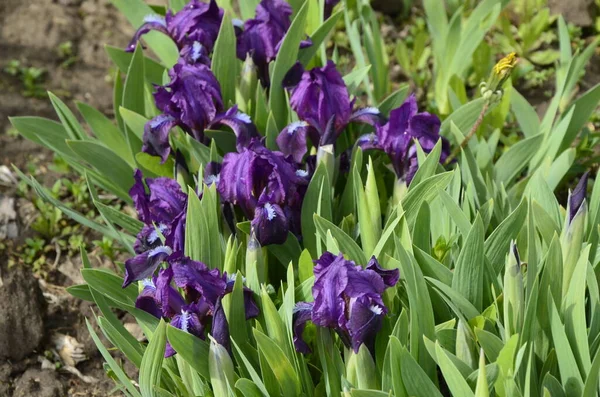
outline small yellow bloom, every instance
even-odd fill
[[[510,73],[515,66],[518,60],[516,53],[512,52],[502,59],[494,66],[493,70],[494,74],[495,74],[502,78],[505,75]]]

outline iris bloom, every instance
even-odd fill
[[[332,61],[328,61],[327,65],[322,68],[316,68],[306,71],[299,62],[289,71],[284,80],[284,84],[291,89],[290,105],[297,114],[299,119],[308,124],[307,134],[314,146],[322,146],[334,143],[337,138],[348,124],[355,122],[365,123],[375,125],[384,119],[377,108],[364,108],[353,112],[354,102],[350,97],[341,75]],[[280,134],[289,133],[289,129]]]
[[[180,127],[199,141],[204,141],[204,130],[208,128],[218,128],[224,125],[231,128],[241,141],[245,138],[247,142],[251,136],[257,136],[256,129],[248,116],[238,111],[236,106],[224,111],[220,85],[210,68],[202,64],[191,65],[183,63],[178,63],[168,72],[171,79],[169,84],[159,87],[154,95],[156,105],[162,114],[152,119],[146,124],[143,137],[143,151],[152,155],[160,156],[164,164],[170,153],[170,147],[168,138],[170,130],[176,126]]]
[[[444,161],[450,153],[450,147],[448,141],[440,136],[439,132],[441,124],[439,118],[426,112],[418,113],[415,95],[411,95],[400,107],[391,111],[389,121],[384,125],[376,127],[376,133],[368,134],[359,138],[358,144],[363,150],[376,149],[385,151],[389,157],[395,172],[399,179],[409,183],[418,169],[417,150],[415,141],[419,142],[424,152],[429,153],[434,147],[439,139],[442,139],[442,151],[440,162]]]
[[[150,15],[145,18],[144,23],[137,31],[127,48],[128,51],[133,51],[141,37],[151,31],[158,31],[170,37],[176,44],[180,51],[180,55],[190,61],[197,62],[206,62],[207,54],[211,52],[217,39],[223,16],[223,10],[217,6],[216,0],[211,0],[208,4],[198,0],[192,0],[181,10],[174,15],[170,9],[164,18],[157,15]]]
[[[183,250],[185,221],[187,206],[187,196],[182,190],[177,181],[167,178],[147,178],[146,183],[149,189],[149,194],[145,189],[141,171],[137,169],[134,176],[136,182],[129,192],[134,202],[139,218],[145,225],[137,236],[134,248],[137,255],[125,262],[126,273],[123,286],[125,287],[133,282],[152,277],[159,265],[163,262],[174,252]]]
[[[365,269],[351,261],[344,259],[342,254],[336,256],[329,252],[325,252],[317,261],[314,269],[315,281],[312,292],[314,299],[313,303],[301,302],[296,305],[293,318],[294,340],[297,351],[307,354],[311,350],[301,337],[306,322],[310,320],[316,325],[334,329],[346,346],[357,352],[364,342],[369,348],[373,348],[374,338],[381,327],[383,316],[388,312],[383,302],[382,295],[386,288],[394,286],[398,282],[399,276],[399,270],[383,270],[373,256]]]
[[[249,54],[258,70],[258,76],[263,86],[269,86],[269,69],[268,64],[276,58],[281,43],[291,24],[290,18],[293,12],[291,7],[285,0],[262,0],[257,7],[255,18],[247,20],[244,24],[242,29],[238,29],[237,38],[237,55],[240,60],[244,61]],[[301,48],[309,46],[311,42],[308,40],[301,42]]]
[[[232,152],[225,155],[219,179],[218,190],[223,201],[239,206],[247,218],[252,220],[252,227],[257,238],[261,245],[278,244],[285,242],[288,230],[299,233],[299,223],[296,219],[296,211],[299,215],[302,201],[308,181],[302,170],[298,170],[295,164],[280,152],[269,151],[260,141],[253,139],[247,147],[241,147],[238,153]]]

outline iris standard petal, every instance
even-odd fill
[[[291,156],[296,163],[301,163],[303,158],[307,151],[306,139],[309,126],[305,121],[297,121],[289,125],[281,131],[276,140],[279,150],[286,156]]]
[[[172,249],[167,246],[160,246],[135,256],[125,262],[125,277],[123,287],[124,288],[133,282],[148,278],[152,276],[159,265],[172,253]]]

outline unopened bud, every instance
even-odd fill
[[[506,263],[504,278],[504,290],[503,294],[504,308],[504,325],[507,339],[520,331],[523,323],[524,313],[524,286],[520,260],[517,248],[513,240],[511,247]]]

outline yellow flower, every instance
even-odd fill
[[[502,78],[509,74],[515,66],[518,60],[516,53],[512,52],[502,59],[494,66],[493,71],[498,77]]]

